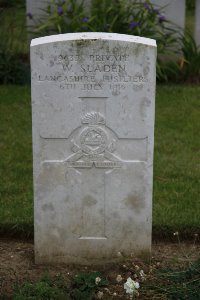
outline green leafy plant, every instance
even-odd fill
[[[24,84],[30,81],[30,68],[28,62],[24,61],[23,57],[24,56],[19,54],[13,53],[14,52],[8,50],[4,52],[3,46],[0,50],[0,84]]]
[[[9,84],[7,83],[16,84],[23,84],[29,82],[30,76],[29,57],[27,51],[26,31],[24,29],[25,21],[23,8],[19,7],[12,7],[0,9],[0,84]],[[14,5],[20,4],[20,0]]]
[[[45,275],[41,280],[33,284],[34,283],[25,283],[22,287],[18,286],[15,293],[13,297],[13,300],[26,300],[28,299],[33,300],[47,300],[51,299],[58,300],[65,300],[70,299],[67,293],[62,276],[58,276],[55,280],[55,281],[51,280],[48,275]]]
[[[186,0],[186,6],[187,10],[192,11],[194,11],[195,7],[195,0]]]
[[[37,21],[30,33],[36,36],[40,36],[53,34],[58,33],[65,33],[82,31],[84,23],[83,20],[85,14],[84,11],[83,1],[79,2],[78,4],[76,0],[59,1],[51,0],[47,6],[47,7],[43,12],[44,16],[39,23]],[[28,18],[32,19],[33,23],[35,20],[35,16],[30,12],[28,12],[27,15]]]
[[[157,78],[162,81],[183,82],[189,83],[196,84],[200,83],[200,50],[191,34],[187,32],[179,37],[179,55],[173,59],[169,61],[164,61],[158,57],[157,66]]]
[[[175,42],[175,38],[172,40],[172,34],[174,33],[165,17],[162,13],[162,8],[155,8],[150,1],[143,2],[139,1],[133,1],[115,0],[117,1],[104,0],[100,1],[96,0],[91,1],[90,11],[84,3],[84,0],[78,3],[74,0],[58,1],[52,0],[44,11],[45,15],[43,19],[37,24],[36,22],[33,28],[33,33],[39,36],[42,35],[49,35],[53,33],[62,33],[88,31],[107,32],[112,32],[126,34],[131,34],[154,38],[156,38],[159,43],[163,43],[161,49],[166,45],[170,46],[171,42]],[[26,15],[34,21],[34,15],[30,12]]]
[[[187,81],[193,83],[199,83],[200,81],[200,50],[191,34],[188,32],[186,33],[181,38],[181,48],[183,55],[181,59],[179,64],[180,70],[180,74],[182,81]]]
[[[108,283],[107,279],[103,278],[101,273],[99,272],[91,272],[89,273],[80,273],[75,276],[72,285],[73,289],[71,293],[72,299],[77,300],[81,300],[79,299],[86,300],[90,300],[94,299],[95,295],[95,294],[100,288],[105,286],[109,284]]]
[[[32,29],[32,33],[38,36],[48,35],[58,33],[81,32],[85,31],[100,32],[112,32],[146,37],[154,39],[157,41],[158,53],[159,55],[169,55],[177,49],[177,33],[166,19],[162,12],[162,8],[158,8],[153,6],[149,0],[145,2],[128,0],[129,1],[119,0],[104,0],[100,1],[96,0],[91,1],[91,5],[90,10],[85,8],[84,1],[78,2],[74,0],[58,1],[52,0],[45,11],[45,16],[38,24],[37,21]],[[167,80],[165,65],[158,59],[157,77],[161,80]],[[34,17],[29,11],[28,16],[34,22]]]
[[[25,0],[8,0],[10,1],[5,0],[1,0],[0,3],[0,7],[8,8],[9,7],[25,7]]]

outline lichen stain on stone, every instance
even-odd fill
[[[144,97],[144,99],[143,97],[140,103],[140,114],[143,116],[141,117],[146,117],[146,112],[148,107],[150,106],[151,102],[148,98]]]
[[[46,204],[42,205],[42,210],[45,211],[54,211],[54,206],[50,203],[51,204]]]
[[[83,200],[83,205],[89,207],[90,207],[96,204],[97,202],[97,200],[90,195],[88,195],[84,197]]]
[[[59,234],[59,240],[62,241],[66,239],[67,235],[67,230],[66,229],[58,228],[57,229],[57,230]],[[62,246],[62,243],[61,244]]]
[[[64,200],[64,202],[68,203],[70,200],[70,196],[68,195]]]
[[[114,218],[120,219],[120,216],[117,212],[113,212],[112,215]]]
[[[62,183],[64,178],[65,178],[63,172],[62,167],[55,163],[52,164],[46,163],[43,164],[43,169],[42,169],[40,174],[38,178],[38,182],[42,185],[47,184],[47,182],[49,186],[54,185],[59,182]]]
[[[136,194],[129,194],[124,200],[124,204],[129,208],[137,212],[138,214],[145,206],[145,202],[144,198],[139,195],[140,194],[134,193]]]
[[[78,45],[85,45],[93,43],[91,42],[95,42],[100,39],[81,39],[74,42]]]
[[[144,65],[143,71],[143,75],[146,76],[147,76],[150,70],[149,66],[147,64],[145,67]]]
[[[75,48],[76,47],[79,49],[87,47],[89,47],[99,39],[88,39],[86,40],[82,39],[80,40],[74,41]]]
[[[54,66],[54,62],[55,61],[51,60],[49,62],[50,67],[53,67]]]
[[[147,47],[141,44],[136,44],[134,48],[133,46],[133,52],[132,52],[134,56],[138,57],[139,56],[141,55],[141,52],[143,52],[143,54],[146,48]]]
[[[104,209],[100,209],[99,212],[100,215],[104,215]]]

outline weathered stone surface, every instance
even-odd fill
[[[35,222],[35,252],[36,262],[49,263],[61,262],[90,263],[116,259],[118,251],[127,256],[133,253],[139,255],[150,253],[151,243],[152,176],[153,166],[154,118],[155,80],[156,45],[154,40],[126,35],[95,33],[77,33],[45,37],[32,40],[31,48],[33,136]]]

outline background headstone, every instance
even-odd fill
[[[156,6],[163,8],[162,11],[166,18],[168,20],[172,22],[177,26],[184,30],[185,26],[185,13],[186,9],[185,0],[151,0],[151,3]]]
[[[31,40],[33,138],[35,222],[35,248],[36,262],[60,262],[89,263],[116,258],[119,251],[124,255],[149,255],[151,246],[152,177],[153,167],[154,111],[156,67],[156,44],[154,40],[126,35],[95,33],[78,33],[45,37]]]
[[[48,4],[51,1],[45,0],[37,0],[31,1],[33,0],[27,0],[26,5],[26,10],[27,14],[30,14],[34,17],[30,18],[31,17],[27,18],[27,22],[28,28],[35,25],[39,20],[44,17],[46,8],[47,8]]]
[[[195,10],[195,39],[198,46],[200,46],[200,0],[196,0],[195,5],[196,3]]]

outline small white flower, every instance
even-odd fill
[[[102,299],[104,295],[105,294],[101,291],[98,291],[97,294],[97,299]]]
[[[118,283],[122,281],[123,279],[121,275],[119,275],[121,274],[117,275],[116,280]]]
[[[140,286],[138,282],[135,282],[135,288],[138,289],[139,289]]]
[[[177,232],[174,232],[173,234],[174,236],[178,236],[179,234],[178,230]]]
[[[124,289],[127,291],[125,292],[131,295],[137,292],[135,291],[140,288],[139,283],[133,280],[129,277],[124,285]]]
[[[143,270],[140,270],[139,275],[140,273],[141,280],[144,281],[146,280],[146,275]]]
[[[97,286],[100,282],[101,280],[101,278],[100,277],[96,277],[95,282]]]
[[[136,272],[137,271],[141,268],[137,265],[135,265]]]
[[[145,275],[143,270],[139,270],[141,271],[139,273],[141,277],[144,277]]]
[[[123,268],[127,269],[127,267],[124,263]]]

